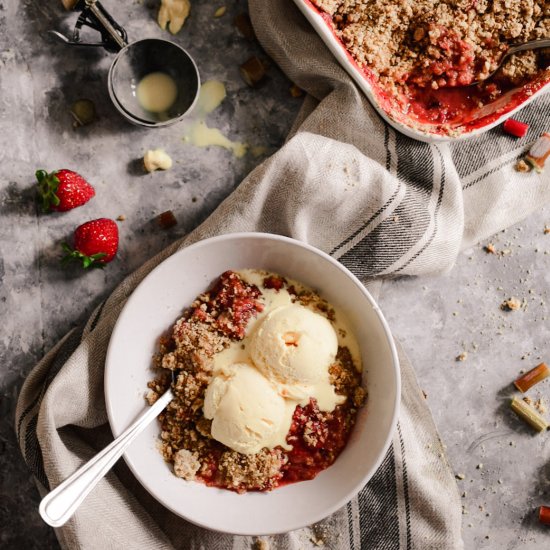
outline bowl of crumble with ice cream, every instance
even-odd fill
[[[283,533],[311,524],[336,511],[354,496],[375,473],[387,451],[396,425],[400,395],[399,363],[391,333],[375,301],[361,283],[343,265],[311,246],[287,237],[258,233],[237,233],[206,239],[179,251],[156,267],[132,293],[114,328],[106,359],[105,394],[109,421],[115,437],[145,408],[171,387],[174,397],[166,408],[125,453],[125,460],[138,480],[165,507],[196,525],[228,533],[252,535]]]

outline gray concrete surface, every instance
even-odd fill
[[[75,15],[65,14],[57,2],[5,0],[0,6],[0,182],[0,313],[0,548],[56,548],[54,532],[42,523],[37,513],[38,494],[20,455],[13,431],[13,418],[18,390],[31,367],[62,335],[79,322],[127,275],[153,254],[200,223],[258,162],[282,143],[301,101],[290,96],[288,80],[272,64],[266,84],[256,90],[249,89],[238,75],[238,65],[261,49],[237,35],[230,21],[247,7],[243,0],[228,4],[228,12],[218,20],[212,16],[217,4],[193,1],[193,16],[175,39],[197,58],[203,80],[216,79],[225,82],[229,97],[207,121],[235,139],[266,148],[265,154],[236,159],[230,152],[216,148],[199,149],[183,143],[184,124],[155,132],[129,126],[108,102],[105,75],[112,57],[102,51],[67,48],[51,42],[44,34],[53,27],[68,28]],[[489,255],[480,246],[463,253],[451,274],[430,278],[400,280],[384,284],[380,306],[413,362],[456,473],[466,475],[459,483],[464,503],[464,536],[466,548],[545,548],[550,542],[550,532],[538,526],[533,512],[540,503],[550,504],[547,435],[535,436],[508,412],[506,401],[514,393],[509,383],[523,370],[547,359],[547,297],[550,267],[550,236],[542,232],[550,213],[544,211],[492,239],[496,248],[506,254]],[[105,270],[86,273],[58,268],[59,246],[82,221],[103,216],[115,218],[122,213],[127,219],[120,223],[121,245],[118,259]],[[63,215],[40,215],[33,198],[33,172],[38,168],[54,169],[63,167],[78,169],[94,183],[98,195],[84,208]],[[105,3],[133,37],[166,36],[155,24],[156,2]],[[163,146],[177,162],[170,172],[144,175],[138,165],[145,149]],[[71,103],[82,96],[95,100],[100,119],[90,127],[73,130],[69,110]],[[157,214],[171,208],[179,224],[169,231],[160,230],[153,221]],[[526,301],[523,310],[507,313],[498,308],[503,299],[513,295]],[[530,393],[550,398],[549,381]],[[461,352],[468,352],[464,362],[454,360]]]
[[[380,303],[394,334],[401,342],[412,362],[447,450],[449,460],[456,474],[465,476],[463,480],[457,480],[463,503],[463,535],[466,549],[538,549],[550,547],[550,530],[537,522],[537,506],[550,503],[550,440],[547,433],[537,435],[509,410],[510,397],[521,394],[512,387],[513,380],[542,361],[550,362],[550,351],[548,347],[550,235],[544,233],[545,225],[550,223],[550,210],[546,207],[529,219],[460,254],[456,265],[450,273],[441,276],[400,280],[385,284],[382,289]],[[540,398],[548,405],[550,401],[550,379],[526,392],[535,401]],[[505,311],[499,306],[512,296],[524,302],[519,311]],[[488,253],[483,247],[493,244],[497,254]],[[465,352],[464,361],[456,359]]]

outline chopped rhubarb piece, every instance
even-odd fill
[[[549,426],[545,419],[541,416],[535,410],[522,400],[515,397],[512,399],[511,406],[512,410],[525,422],[539,432],[546,430]]]
[[[543,506],[539,506],[539,522],[546,525],[550,525],[550,507]]]
[[[242,36],[248,40],[253,41],[255,38],[255,34],[249,15],[244,13],[241,13],[235,17],[234,22],[235,26]]]
[[[508,118],[503,125],[504,131],[509,134],[519,138],[524,137],[527,133],[529,126],[528,124],[519,121],[511,118]]]
[[[550,133],[546,132],[533,144],[528,154],[526,155],[525,160],[538,173],[542,172],[545,162],[550,155]]]
[[[163,229],[168,229],[176,225],[177,225],[177,220],[171,210],[164,212],[157,216],[157,224]]]
[[[264,78],[266,71],[266,67],[264,63],[257,57],[253,56],[240,66],[239,70],[242,77],[245,82],[251,87],[255,86]]]
[[[536,367],[532,369],[513,382],[516,388],[523,393],[525,392],[534,385],[541,381],[550,375],[550,370],[545,363],[541,363]]]
[[[295,84],[293,84],[290,88],[290,93],[292,97],[297,98],[301,97],[304,93],[302,89]]]

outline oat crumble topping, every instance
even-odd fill
[[[320,9],[331,15],[336,32],[360,66],[367,65],[388,84],[410,80],[422,86],[441,87],[468,84],[473,81],[482,80],[495,70],[502,55],[511,44],[550,36],[550,6],[546,0],[526,0],[522,1],[494,0],[312,0]],[[548,52],[527,51],[513,56],[502,68],[500,76],[518,84],[548,64]],[[426,72],[430,78],[425,80]]]
[[[550,78],[550,49],[525,51],[509,57],[495,75],[490,77],[510,46],[531,40],[550,37],[550,3],[546,0],[311,0],[316,7],[330,16],[330,23],[334,32],[360,68],[373,78],[390,102],[388,113],[394,116],[398,112],[421,124],[451,124],[446,133],[452,134],[452,123],[466,120],[470,112],[494,101],[509,89],[524,85],[543,75],[545,80]],[[481,83],[460,96],[458,88],[480,81]]]

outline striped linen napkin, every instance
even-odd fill
[[[92,316],[86,326],[67,335],[32,371],[20,393],[16,416],[17,432],[22,452],[43,494],[61,482],[111,440],[103,396],[103,372],[106,349],[116,319],[133,289],[156,265],[182,247],[205,237],[237,231],[266,231],[301,239],[333,255],[377,293],[382,279],[394,275],[419,275],[449,270],[462,249],[518,221],[550,199],[549,174],[519,174],[512,167],[529,142],[512,138],[495,129],[474,140],[450,145],[417,143],[384,124],[290,0],[250,1],[250,13],[260,42],[293,82],[308,92],[302,109],[283,148],[254,170],[206,222],[184,239],[173,244],[125,280]],[[331,517],[309,528],[269,538],[269,548],[295,550],[323,546],[335,549],[461,549],[461,507],[456,485],[435,427],[408,360],[400,353],[403,384],[401,416],[391,447],[379,470],[358,496]],[[258,542],[249,537],[235,537],[201,529],[172,514],[148,495],[121,460],[64,527],[55,530],[63,548],[220,548],[245,549]],[[522,110],[522,119],[531,124],[531,137],[547,130],[550,97],[546,95]]]

